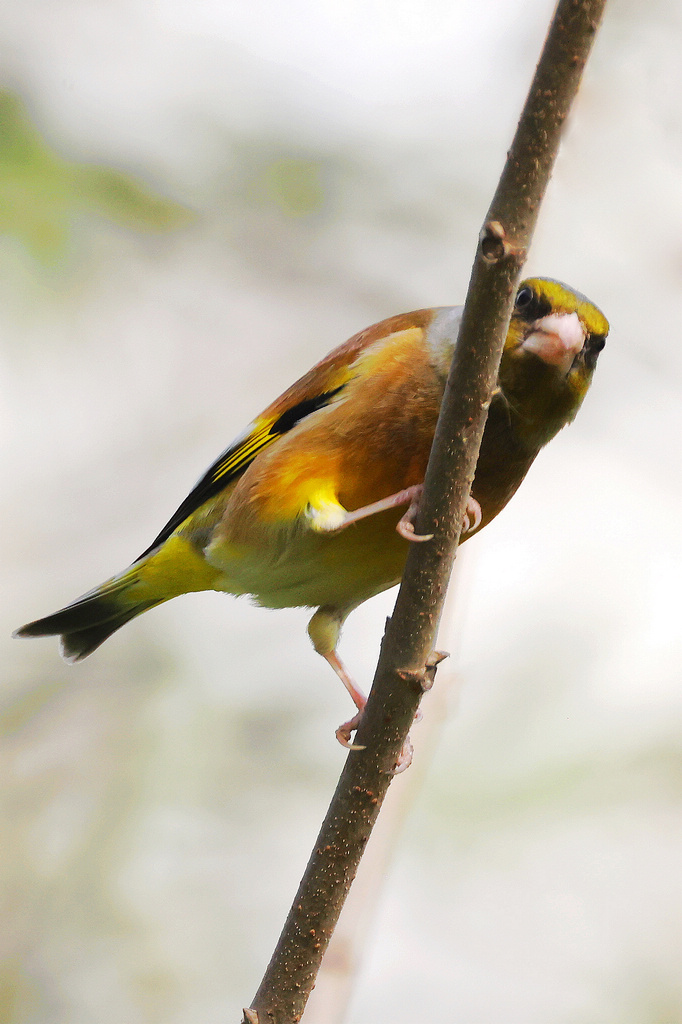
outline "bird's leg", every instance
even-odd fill
[[[339,743],[350,750],[363,750],[366,746],[351,742],[351,736],[359,727],[363,716],[366,703],[366,698],[349,675],[343,663],[335,651],[324,655],[327,661],[341,680],[351,696],[358,710],[356,714],[337,728],[335,734]],[[395,765],[394,774],[399,774],[408,768],[412,762],[413,750],[409,735],[407,736]],[[421,712],[417,711],[414,722],[421,720]]]
[[[336,737],[340,744],[351,750],[363,750],[365,745],[352,744],[351,734],[359,728],[367,699],[351,677],[336,651],[342,625],[352,608],[340,609],[329,606],[323,606],[318,609],[308,624],[308,632],[315,649],[329,664],[340,679],[350,695],[357,709],[357,714],[337,728]],[[412,746],[408,737],[405,741],[394,771],[399,773],[408,767],[412,759]],[[418,711],[415,721],[419,720],[421,716]]]
[[[310,504],[306,513],[313,529],[320,532],[336,532],[374,514],[408,504],[408,508],[396,526],[396,530],[404,539],[414,542],[423,542],[432,539],[433,534],[415,534],[414,523],[424,485],[419,484],[407,488],[385,498],[349,512],[337,501],[321,500]],[[482,515],[480,505],[473,497],[469,496],[462,524],[461,535],[474,531],[480,526]]]
[[[363,745],[356,745],[351,742],[351,735],[359,726],[366,703],[366,698],[360,689],[355,684],[335,650],[323,655],[334,671],[341,680],[349,693],[357,709],[357,714],[337,728],[335,734],[339,743],[349,749],[356,750],[364,749]]]
[[[340,609],[329,606],[322,606],[315,612],[308,625],[308,633],[315,649],[330,665],[350,695],[357,709],[357,714],[351,719],[340,726],[335,732],[339,742],[350,749],[364,749],[351,743],[351,735],[358,727],[366,702],[366,697],[357,686],[338,655],[336,649],[343,623],[352,608]]]
[[[372,515],[404,505],[409,505],[408,510],[396,527],[398,531],[405,539],[413,541],[429,541],[433,535],[416,535],[413,528],[405,525],[415,516],[423,485],[413,485],[390,496],[349,512],[338,503],[322,502],[309,505],[307,514],[313,528],[321,532],[335,532]]]

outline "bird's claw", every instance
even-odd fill
[[[420,485],[414,489],[415,493],[406,512],[399,521],[396,527],[397,532],[405,539],[412,542],[424,542],[433,539],[434,534],[415,534],[414,522],[418,509],[423,487]]]
[[[358,713],[352,718],[338,727],[335,734],[338,742],[347,749],[352,750],[362,750],[366,749],[364,745],[355,744],[351,740],[351,735],[359,726],[362,716],[362,711],[358,711]]]
[[[401,774],[404,771],[411,765],[413,757],[413,747],[408,736],[404,743],[393,770],[393,775]]]
[[[462,520],[461,533],[462,536],[475,530],[480,526],[482,519],[482,512],[481,507],[478,501],[470,495],[468,499],[464,515]]]
[[[397,532],[406,540],[414,542],[423,542],[433,539],[434,534],[415,534],[414,522],[418,509],[423,487],[419,486],[416,490],[414,496],[406,512],[399,521],[396,527]],[[482,511],[479,502],[471,496],[469,496],[462,522],[460,534],[462,536],[478,529],[482,520]]]
[[[351,736],[359,727],[363,712],[359,710],[355,716],[338,727],[335,734],[338,742],[347,749],[353,751],[360,751],[366,749],[365,745],[351,742]],[[404,743],[393,770],[394,775],[400,774],[411,765],[413,757],[413,747],[408,735]],[[414,721],[415,723],[421,720],[422,716],[421,711],[417,710]]]

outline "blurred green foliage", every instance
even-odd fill
[[[50,146],[32,123],[21,100],[10,92],[0,90],[0,233],[18,240],[35,260],[42,264],[54,264],[64,255],[71,241],[75,218],[84,213],[94,213],[136,230],[169,230],[186,223],[191,214],[184,207],[155,193],[131,175],[105,166],[69,161]]]
[[[287,216],[296,217],[308,216],[319,211],[325,199],[320,164],[311,159],[284,157],[275,160],[265,168],[255,186],[263,198],[273,203]]]

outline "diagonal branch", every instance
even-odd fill
[[[291,1024],[300,1020],[326,948],[393,774],[393,769],[424,692],[432,684],[438,657],[431,653],[455,553],[517,285],[558,148],[562,127],[578,88],[606,0],[559,0],[508,158],[479,239],[457,345],[427,470],[417,532],[434,534],[433,543],[411,546],[394,612],[388,623],[374,681],[356,741],[365,748],[350,753],[273,957],[244,1021],[248,1024]]]

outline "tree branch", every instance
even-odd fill
[[[252,1004],[243,1017],[246,1024],[291,1024],[300,1020],[325,951],[393,774],[393,769],[424,692],[432,685],[438,657],[432,650],[466,506],[517,285],[558,148],[562,127],[576,92],[607,0],[559,0],[504,170],[479,239],[457,345],[429,461],[416,533],[434,533],[432,543],[411,545],[395,609],[387,625],[375,678],[356,741],[366,749],[350,752],[278,944]]]

